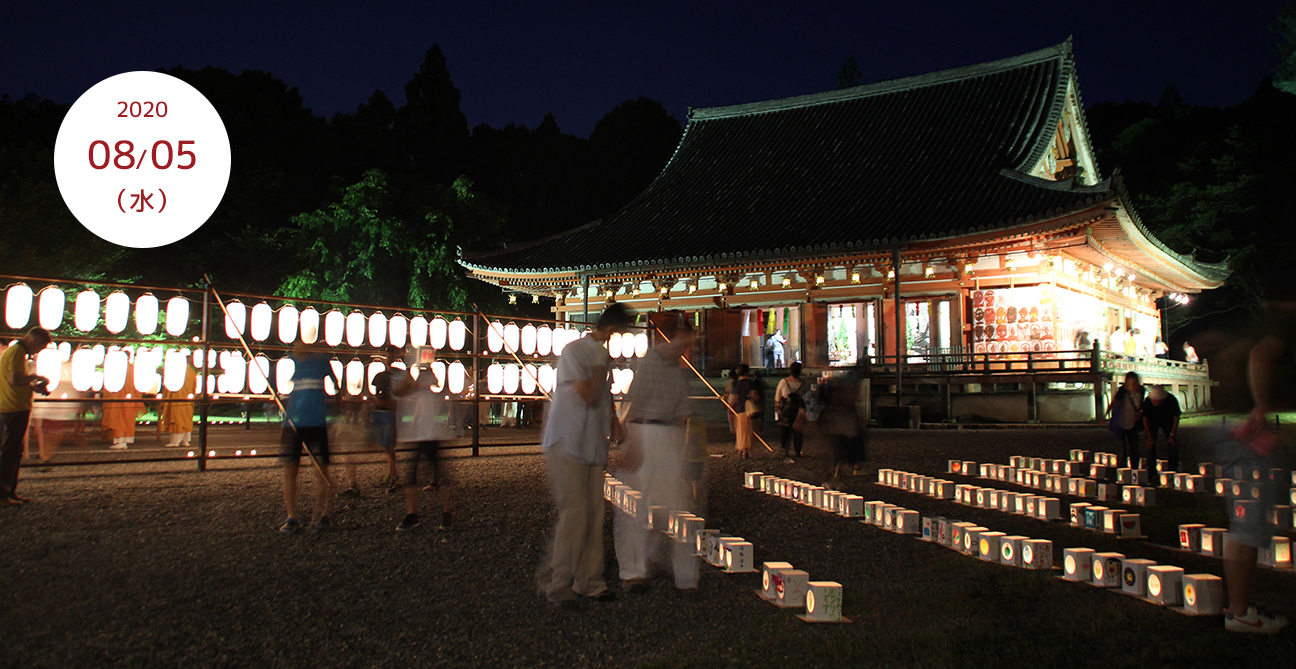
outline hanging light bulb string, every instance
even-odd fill
[[[490,321],[475,302],[473,306],[475,313],[481,318],[487,322],[489,328],[498,333],[505,349],[518,364],[522,371],[528,374],[536,383],[536,388],[540,390],[544,395],[546,400],[552,400],[550,393],[545,390],[539,380],[536,373],[528,369],[528,365],[524,363],[513,348],[509,344],[506,337],[504,337],[502,328],[499,328],[498,321]],[[474,378],[474,392],[477,392],[476,385],[478,380]]]
[[[744,414],[739,414],[736,410],[725,401],[723,397],[705,378],[697,369],[685,356],[681,355],[680,360],[684,362],[722,404],[732,414],[736,417],[740,417]],[[762,436],[753,430],[753,435],[770,453],[775,451],[765,441]],[[658,326],[653,326],[655,331],[668,343],[671,341]]]
[[[270,395],[282,413],[291,430],[297,430],[276,388],[269,384],[267,378],[267,388],[270,392]],[[322,467],[308,445],[303,442],[303,447],[315,468],[329,488],[333,488],[333,483],[327,472]],[[210,288],[213,297],[226,318],[231,318],[223,300],[214,287]],[[248,356],[249,360],[255,360],[241,330],[236,330],[237,338],[244,351]],[[204,275],[205,280],[210,287],[212,283],[208,276]],[[205,365],[206,373],[210,376],[210,367]],[[260,373],[259,365],[252,364],[256,369]]]

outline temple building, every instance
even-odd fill
[[[683,138],[670,161],[642,195],[608,217],[547,238],[461,258],[470,275],[510,292],[552,298],[561,320],[585,321],[614,300],[640,312],[686,312],[700,328],[700,361],[711,374],[740,363],[773,369],[797,360],[824,373],[869,362],[874,404],[920,405],[925,420],[956,419],[1079,421],[1100,416],[1113,383],[1131,369],[1175,392],[1186,411],[1209,407],[1210,382],[1205,366],[1154,358],[1152,350],[1163,333],[1161,309],[1223,284],[1229,269],[1169,249],[1142,225],[1117,172],[1102,178],[1085,122],[1071,42],[1000,61],[824,93],[725,107],[691,109]]]

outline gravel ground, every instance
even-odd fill
[[[756,546],[756,561],[787,560],[817,579],[843,582],[851,625],[807,625],[755,598],[758,575],[724,575],[704,566],[700,593],[681,598],[666,579],[655,580],[651,592],[565,614],[548,609],[533,583],[553,518],[541,459],[533,448],[491,449],[485,457],[449,460],[457,481],[457,526],[441,534],[431,524],[409,534],[392,532],[403,513],[399,500],[378,491],[379,465],[364,465],[365,498],[340,501],[336,531],[321,535],[279,536],[273,529],[282,518],[279,471],[268,462],[215,461],[204,474],[185,463],[24,470],[22,492],[37,500],[19,509],[0,509],[0,589],[13,599],[0,616],[0,666],[409,666],[419,664],[466,666],[954,666],[974,663],[1096,666],[1221,665],[1286,666],[1296,648],[1296,633],[1256,639],[1225,634],[1218,619],[1195,619],[1044,574],[999,567],[741,488],[741,471],[758,470],[808,481],[818,479],[825,464],[812,443],[805,458],[789,466],[767,453],[744,462],[715,442],[709,472],[708,526],[746,537]],[[1168,494],[1161,507],[1145,514],[1148,542],[1119,541],[1068,527],[954,505],[874,485],[857,476],[846,487],[858,494],[1055,542],[1059,559],[1063,545],[1119,550],[1197,571],[1220,573],[1220,561],[1172,550],[1178,522],[1223,522],[1220,501]],[[1065,457],[1068,448],[1105,448],[1110,437],[1096,429],[874,431],[869,466],[941,473],[948,457],[1003,463],[1013,454]],[[1256,597],[1292,617],[1296,575],[1263,570]],[[606,577],[617,580],[608,511]],[[1189,431],[1187,462],[1210,459],[1193,453]]]

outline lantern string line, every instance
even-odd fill
[[[276,388],[266,379],[270,395],[282,413],[290,428],[296,431],[296,427],[286,409]],[[329,488],[333,488],[333,483],[327,472],[323,469],[310,447],[303,442],[302,446],[315,468]],[[245,339],[241,328],[236,328],[237,337],[240,344],[252,363],[250,366],[256,368],[257,373],[261,373],[260,366],[255,362],[255,358]],[[232,319],[223,300],[213,286],[210,289],[215,301],[227,319]],[[211,371],[207,360],[204,361],[205,376],[209,376]],[[210,279],[205,276],[208,286],[212,285]]]
[[[715,389],[686,357],[681,355],[680,360],[684,362],[713,394],[731,414],[740,418],[745,414],[739,414],[734,407],[730,406],[724,399],[722,395]],[[753,430],[753,436],[768,450],[774,453],[774,449],[764,440],[762,436]],[[654,329],[668,344],[671,341],[659,327],[654,325]]]
[[[505,338],[502,330],[499,326],[499,322],[489,320],[474,302],[473,306],[475,313],[486,321],[488,328],[498,332],[504,348],[517,362],[522,371],[528,374],[535,382],[537,387],[544,395],[547,400],[552,400],[550,393],[545,390],[540,382],[536,373],[529,370]],[[480,383],[480,379],[474,379],[474,384]],[[479,390],[475,385],[475,392],[480,396]]]

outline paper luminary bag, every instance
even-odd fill
[[[723,571],[730,573],[743,573],[755,571],[753,567],[753,547],[751,543],[742,540],[722,542],[723,554]]]
[[[793,568],[791,564],[786,562],[764,562],[761,569],[762,575],[762,589],[759,594],[766,600],[772,601],[777,598],[776,586],[777,584],[775,574],[781,570],[789,570]]]
[[[939,519],[932,517],[922,517],[921,522],[921,530],[920,539],[927,542],[933,542],[937,539],[939,523]]]
[[[759,477],[763,476],[763,472],[746,472],[744,475],[744,487],[751,489],[756,489]]]
[[[1094,553],[1092,562],[1093,576],[1091,582],[1095,585],[1106,588],[1117,588],[1122,586],[1121,574],[1122,570],[1122,562],[1125,556],[1121,553],[1111,552]]]
[[[1201,537],[1202,531],[1206,526],[1202,524],[1191,523],[1179,525],[1179,536],[1180,544],[1182,549],[1198,553],[1201,549]]]
[[[824,581],[810,581],[805,596],[806,613],[804,617],[807,621],[822,622],[835,622],[842,619],[842,587],[838,582]]]
[[[1221,496],[1229,494],[1233,483],[1231,479],[1225,478],[1216,478],[1214,482],[1214,493]]]
[[[1152,507],[1156,506],[1156,489],[1154,488],[1140,486],[1135,491],[1135,495],[1134,504],[1143,507]]]
[[[1053,544],[1051,540],[1035,539],[1027,539],[1021,543],[1021,566],[1026,569],[1039,570],[1051,570],[1053,566]]]
[[[1142,536],[1141,523],[1141,519],[1139,514],[1134,514],[1122,513],[1119,517],[1119,536],[1126,538],[1137,538]]]
[[[1195,615],[1219,615],[1223,613],[1224,599],[1224,583],[1221,577],[1210,574],[1187,574],[1182,577],[1183,587],[1183,604],[1185,612]]]
[[[1182,604],[1182,584],[1184,573],[1183,568],[1167,565],[1157,565],[1147,568],[1147,599],[1157,604],[1165,606],[1178,606]]]
[[[1093,564],[1095,553],[1093,549],[1077,547],[1064,549],[1063,572],[1065,580],[1081,582],[1089,582],[1093,580],[1094,576]]]
[[[807,572],[795,569],[779,570],[779,579],[776,583],[776,601],[781,607],[790,608],[800,608],[804,606],[809,582],[809,576]]]
[[[1127,512],[1122,509],[1104,509],[1102,513],[1099,530],[1105,533],[1114,534],[1119,533],[1120,520],[1120,516]]]
[[[1092,530],[1101,530],[1102,526],[1102,518],[1103,512],[1107,510],[1107,507],[1101,506],[1090,506],[1084,508],[1084,528]]]
[[[1257,563],[1262,566],[1281,569],[1292,569],[1292,561],[1291,540],[1284,536],[1274,536],[1272,542],[1269,547],[1258,550]]]
[[[980,537],[984,533],[989,531],[986,527],[975,526],[964,531],[964,543],[961,549],[963,553],[972,556],[978,555]]]
[[[705,519],[695,516],[691,516],[683,520],[683,530],[679,541],[692,545],[698,532],[703,531],[705,527]]]
[[[1223,557],[1223,550],[1226,530],[1222,528],[1212,528],[1206,527],[1201,530],[1200,537],[1200,552],[1204,555],[1219,557]]]
[[[901,534],[914,535],[922,533],[920,514],[916,511],[910,510],[902,510],[897,515],[894,529],[893,530]]]
[[[1028,537],[1017,535],[1009,535],[1000,538],[1000,552],[999,561],[1003,564],[1011,566],[1021,566],[1021,545]]]
[[[1187,475],[1184,484],[1184,491],[1196,494],[1207,492],[1208,489],[1206,476],[1198,475]]]
[[[1292,529],[1293,515],[1293,507],[1290,505],[1274,505],[1268,512],[1267,522],[1273,525],[1279,530],[1288,530]]]
[[[1081,527],[1085,525],[1085,515],[1084,510],[1092,505],[1086,502],[1079,502],[1070,504],[1070,522],[1073,527]]]
[[[1156,561],[1138,558],[1127,558],[1122,561],[1121,568],[1121,587],[1125,593],[1141,597],[1146,597],[1147,569],[1152,566],[1156,565]]]
[[[1000,545],[1002,538],[1006,536],[1006,533],[995,531],[988,531],[979,534],[977,550],[975,556],[984,561],[995,562],[1000,560]]]

